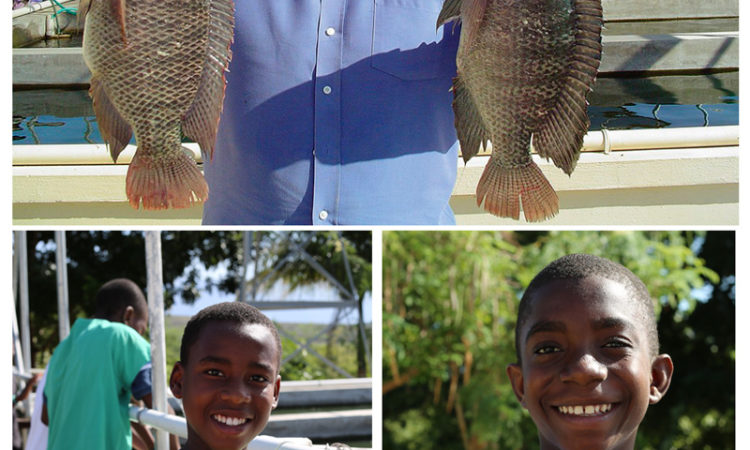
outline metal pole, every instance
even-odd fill
[[[238,296],[237,301],[246,302],[246,290],[248,262],[249,262],[250,252],[249,238],[248,234],[252,232],[245,231],[243,234],[243,254],[242,258],[243,266],[242,273],[240,277],[240,282]]]
[[[258,282],[257,278],[259,270],[259,247],[258,243],[255,233],[251,231],[249,232],[250,242],[247,246],[248,251],[248,255],[250,255],[250,245],[252,244],[255,251],[254,255],[255,257],[253,261],[253,274],[251,296],[252,294],[251,301],[256,301],[257,297],[258,286]]]
[[[163,289],[160,232],[158,231],[145,231],[147,277],[147,292],[149,308],[152,367],[152,405],[155,410],[167,414],[166,385],[166,361],[164,321]],[[162,430],[157,430],[156,437],[156,449],[165,450],[169,448],[168,433]]]
[[[66,260],[66,239],[64,231],[55,231],[56,251],[56,261],[57,269],[56,273],[58,302],[58,316],[60,341],[66,338],[70,331],[68,291],[67,263]]]
[[[20,320],[22,351],[24,369],[25,373],[29,373],[31,365],[30,348],[29,302],[28,279],[28,263],[26,241],[26,231],[16,231],[16,251],[18,254],[19,276],[20,309],[21,311]]]

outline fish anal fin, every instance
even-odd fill
[[[211,25],[207,41],[208,46],[201,79],[196,97],[182,120],[182,125],[184,134],[197,142],[208,159],[212,158],[225,92],[225,72],[231,59],[231,46],[233,39],[234,17],[234,4],[232,0],[212,0],[210,8],[210,21]]]
[[[453,79],[453,89],[454,96],[453,105],[455,126],[461,149],[462,159],[466,162],[478,153],[481,147],[484,146],[490,137],[469,90],[465,85],[460,75]]]
[[[528,222],[539,222],[552,217],[558,213],[559,209],[557,195],[547,179],[533,160],[524,166],[512,167],[504,167],[490,159],[485,168],[477,187],[477,207],[484,203],[484,209],[494,215],[501,217],[508,217],[518,220],[522,204],[525,218]]]
[[[586,96],[593,88],[601,57],[601,41],[602,9],[600,0],[575,0],[574,4],[576,21],[575,40],[570,61],[570,71],[563,81],[554,106],[546,114],[533,136],[534,147],[541,156],[552,160],[555,165],[570,175],[575,167],[583,141],[583,137],[587,131],[590,123],[586,111],[587,107]]]
[[[89,93],[92,99],[93,106],[101,136],[108,146],[113,161],[116,162],[119,155],[129,142],[132,136],[132,128],[128,123],[120,114],[106,93],[105,84],[98,76],[94,75],[91,79]]]
[[[177,151],[170,152],[168,157],[151,158],[147,149],[138,148],[127,171],[126,182],[126,192],[130,205],[137,210],[141,203],[145,210],[155,210],[171,208],[187,208],[197,202],[205,201],[208,197],[208,187],[189,150],[181,148]]]

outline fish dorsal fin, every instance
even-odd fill
[[[234,2],[230,0],[211,0],[209,10],[210,19],[205,62],[198,91],[194,100],[182,121],[184,134],[197,142],[200,146],[202,151],[210,159],[213,153],[224,98],[225,84],[225,71],[228,67],[231,56],[230,47],[233,41],[234,19]]]
[[[445,0],[441,11],[437,19],[436,28],[439,28],[443,25],[452,21],[460,19],[461,6],[462,0]]]
[[[541,156],[552,160],[555,165],[570,175],[575,167],[583,141],[583,136],[587,131],[590,123],[587,114],[587,106],[586,95],[592,90],[600,62],[602,47],[601,43],[602,9],[600,0],[574,0],[575,40],[568,73],[563,82],[554,107],[549,111],[532,138],[534,147]]]

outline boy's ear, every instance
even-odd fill
[[[133,307],[131,306],[127,306],[123,311],[121,321],[122,323],[130,326],[133,322],[135,318],[135,311]]]
[[[170,378],[169,386],[173,394],[176,398],[182,398],[182,381],[184,369],[181,362],[177,361],[174,366]]]
[[[281,376],[277,375],[274,385],[274,399],[272,405],[272,410],[276,408],[278,403],[280,391],[280,386]]]
[[[526,407],[524,398],[523,375],[521,367],[519,364],[510,364],[506,367],[506,371],[510,381],[511,385],[516,396],[521,405],[525,408]]]
[[[652,363],[651,370],[651,382],[649,394],[649,400],[650,404],[654,404],[661,400],[669,388],[674,369],[673,363],[670,356],[666,354],[662,354],[657,356]]]

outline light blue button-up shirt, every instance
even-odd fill
[[[455,73],[455,60],[459,31],[449,24],[436,32],[435,25],[443,0],[236,0],[236,28],[223,112],[213,160],[205,163],[205,174],[211,191],[204,208],[204,224],[302,224],[323,225],[454,224],[454,217],[448,202],[456,177],[458,147],[453,123],[451,81]]]

